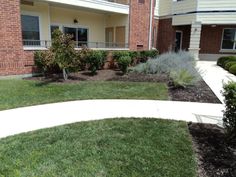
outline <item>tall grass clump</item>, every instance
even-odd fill
[[[170,52],[163,54],[158,57],[149,60],[145,63],[140,64],[130,69],[131,72],[150,74],[167,74],[170,78],[172,81],[174,87],[185,87],[196,84],[201,78],[199,74],[198,70],[196,67],[196,63],[193,56],[189,52],[183,51],[177,52],[179,53]]]

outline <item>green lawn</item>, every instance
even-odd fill
[[[153,119],[115,119],[85,122],[78,123],[56,127],[18,135],[0,140],[0,176],[7,177],[66,177],[161,177],[196,177],[196,166],[195,157],[193,153],[191,140],[186,123],[181,122]]]
[[[21,80],[15,80],[0,80],[0,110],[26,106],[57,102],[64,101],[74,100],[91,99],[153,99],[164,100],[168,99],[168,92],[166,84],[160,83],[152,83],[118,82],[90,82],[84,81],[77,83],[69,83],[65,84],[57,83],[44,84],[37,81]]]

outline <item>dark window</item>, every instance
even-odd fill
[[[55,25],[51,25],[51,29],[50,27],[51,31],[51,37],[53,37],[53,35],[52,35],[55,30],[60,28],[58,27],[60,26]]]
[[[138,0],[138,2],[144,4],[145,2],[145,0]]]
[[[230,49],[235,50],[236,48],[236,29],[224,29],[223,38],[222,45],[222,49]]]
[[[24,43],[24,45],[38,45],[40,44],[39,39],[40,41],[40,36],[39,21],[39,17],[37,16],[21,15],[22,31],[22,36]]]
[[[88,39],[88,29],[84,28],[78,28],[64,27],[64,32],[65,34],[69,34],[73,36],[73,40],[77,42],[78,44],[78,46],[87,45]]]

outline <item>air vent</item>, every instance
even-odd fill
[[[21,4],[26,5],[33,6],[34,4],[34,2],[27,0],[21,0]]]

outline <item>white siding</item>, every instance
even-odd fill
[[[156,3],[155,16],[167,16],[172,14],[172,4],[173,0],[156,0]]]
[[[202,11],[202,10],[206,11],[207,10],[236,10],[236,0],[198,0],[198,10]]]
[[[227,13],[201,13],[197,15],[197,21],[201,21],[203,25],[204,24],[236,24],[236,12],[232,13],[233,12],[229,12]]]
[[[196,11],[197,7],[197,1],[195,0],[183,0],[185,1],[173,2],[173,14],[183,13],[188,12]]]
[[[183,15],[173,16],[172,21],[172,25],[176,26],[179,25],[184,25],[189,24],[189,25],[196,21],[196,14],[186,14],[188,15]]]

